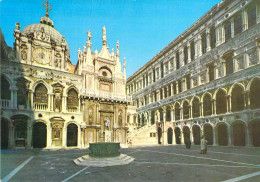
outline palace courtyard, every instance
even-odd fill
[[[229,147],[209,146],[207,154],[199,154],[200,147],[193,145],[190,150],[186,149],[184,145],[158,146],[143,146],[124,148],[120,149],[122,154],[126,154],[135,158],[134,162],[127,165],[100,168],[88,166],[86,167],[80,167],[75,165],[73,160],[83,155],[88,154],[89,150],[83,149],[35,150],[11,150],[1,151],[1,177],[2,181],[49,181],[102,181],[191,181],[223,181],[227,180],[234,181],[260,181],[260,148],[246,147]]]

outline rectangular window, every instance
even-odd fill
[[[214,64],[210,64],[212,65],[209,65],[208,70],[209,68],[209,81],[213,81],[214,79]]]
[[[186,87],[188,91],[190,88],[190,75],[189,75],[187,76],[186,77]]]
[[[179,69],[180,67],[179,53],[178,51],[176,54],[176,69]]]
[[[202,39],[201,38],[202,44],[202,52],[203,54],[206,53],[207,46],[206,33],[203,33],[201,37]]]
[[[155,68],[153,68],[153,82],[155,82],[156,78],[156,73],[155,75],[156,71],[155,73]]]
[[[211,49],[215,48],[216,44],[216,36],[215,27],[212,27],[210,30],[210,37]]]
[[[178,82],[178,89],[179,93],[182,92],[182,81],[180,79]]]
[[[161,78],[165,77],[164,76],[164,66],[162,62],[161,64]]]
[[[194,60],[195,54],[195,49],[194,42],[193,40],[190,44],[191,54],[191,60]]]
[[[233,60],[232,56],[228,56],[230,57],[226,58],[226,75],[232,74],[233,72]]]
[[[242,32],[242,16],[241,15],[237,15],[234,19],[234,34],[236,35]]]
[[[188,62],[188,50],[186,45],[184,48],[184,64],[186,65]]]
[[[231,37],[231,22],[227,22],[224,27],[225,31],[225,41],[229,40]]]
[[[248,27],[250,27],[256,24],[256,6],[252,6],[254,7],[250,7],[247,12],[248,16]]]

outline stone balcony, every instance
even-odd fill
[[[11,100],[0,99],[0,104],[1,108],[12,108],[11,101]]]
[[[126,102],[130,102],[132,101],[132,97],[130,96],[123,95],[112,93],[99,91],[93,90],[82,89],[82,91],[81,96],[86,97],[96,98],[109,100],[118,101]]]

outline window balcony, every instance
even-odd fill
[[[11,100],[0,99],[1,107],[4,108],[11,108],[12,107],[11,104]]]
[[[48,104],[46,103],[34,103],[34,105],[33,105],[35,110],[43,110],[44,111],[48,109]]]

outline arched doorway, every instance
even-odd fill
[[[159,126],[158,128],[158,144],[161,144],[162,132],[162,130]]]
[[[46,147],[47,135],[47,129],[46,125],[42,122],[38,122],[33,125],[33,148],[42,148]]]
[[[257,79],[253,80],[253,82],[250,87],[250,95],[249,93],[250,99],[250,108],[253,109],[260,108],[260,101],[259,97],[260,87],[260,79]]]
[[[245,124],[241,122],[237,121],[238,122],[233,123],[232,131],[233,135],[233,145],[236,146],[245,146]]]
[[[176,122],[178,120],[180,120],[180,107],[179,103],[176,103],[175,106],[175,118]]]
[[[184,143],[187,144],[185,143],[190,141],[190,130],[188,126],[184,126],[183,129]]]
[[[8,143],[9,129],[9,125],[7,120],[3,118],[1,120],[1,149],[7,149],[8,147]]]
[[[200,145],[200,135],[201,131],[200,133],[200,127],[198,125],[194,125],[192,128],[193,136],[194,144],[196,145]]]
[[[172,144],[173,130],[172,128],[168,128],[167,134],[167,138],[168,144]]]
[[[185,101],[183,104],[183,119],[188,119],[189,117],[189,105],[188,101]]]
[[[211,98],[210,94],[207,93],[203,98],[203,112],[204,116],[208,116],[212,114],[212,107]]]
[[[176,144],[181,144],[181,140],[180,136],[181,132],[179,127],[176,127],[174,131],[175,132],[175,136]]]
[[[213,145],[213,127],[209,124],[205,124],[203,128],[205,137],[207,141],[208,146],[209,145]]]
[[[78,129],[77,125],[73,123],[72,123],[68,125],[67,128],[67,145],[68,147],[73,146],[77,146]]]
[[[192,102],[192,117],[195,118],[200,116],[200,102],[198,98],[196,97],[195,97]]]
[[[224,123],[220,123],[217,128],[218,141],[218,145],[223,146],[227,146],[228,144],[228,128],[226,124]]]
[[[232,90],[231,99],[231,107],[232,112],[240,111],[244,109],[244,93],[243,95],[244,89],[240,86],[236,85]]]
[[[260,147],[260,121],[259,119],[254,121],[253,120],[250,124],[251,136],[252,145],[256,147]]]
[[[227,107],[226,98],[226,94],[224,90],[221,89],[217,92],[216,97],[216,114],[222,114],[227,112]]]

